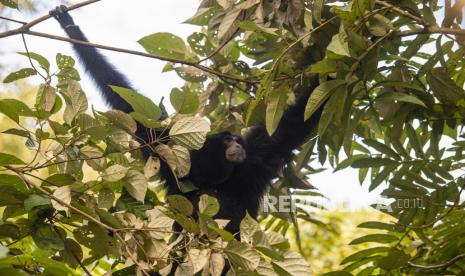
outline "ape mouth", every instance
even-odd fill
[[[235,150],[237,151],[227,152],[226,155],[226,159],[231,162],[239,164],[244,162],[246,158],[246,154],[244,150]]]

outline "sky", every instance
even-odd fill
[[[181,23],[194,14],[199,4],[199,0],[104,0],[71,12],[75,22],[86,35],[91,42],[106,45],[135,50],[144,51],[136,41],[147,35],[158,32],[170,32],[184,39],[193,32],[198,30],[197,26]],[[121,53],[101,51],[119,70],[126,75],[138,92],[142,93],[157,103],[163,95],[167,99],[172,88],[181,86],[184,82],[174,72],[162,73],[162,69],[165,63],[157,60]],[[311,175],[309,181],[315,186],[327,197],[328,201],[321,202],[330,208],[343,205],[352,210],[368,206],[381,200],[379,194],[383,188],[383,184],[372,192],[368,192],[368,180],[361,186],[358,181],[358,171],[350,168],[334,173],[329,169],[321,173]],[[11,72],[29,65],[27,59],[15,53],[24,50],[20,35],[0,40],[1,63],[11,65]],[[42,38],[27,36],[26,40],[30,51],[38,53],[53,61],[56,53],[60,53],[75,56],[69,43]],[[109,109],[102,100],[96,88],[84,72],[83,68],[78,64],[78,69],[81,73],[83,89],[86,93],[90,103],[96,110],[104,110]],[[61,36],[66,36],[55,20],[50,19],[34,27],[33,30]],[[28,21],[35,18],[14,10],[9,16],[17,20]],[[48,1],[51,7],[61,5],[60,1]],[[3,29],[5,23],[0,20],[0,25]],[[17,27],[15,24],[9,24],[9,28]],[[168,111],[174,110],[168,106]],[[169,105],[169,100],[164,103]]]

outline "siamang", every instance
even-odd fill
[[[226,132],[208,136],[202,148],[190,152],[192,166],[187,177],[198,189],[184,194],[196,206],[201,194],[206,194],[216,197],[221,205],[217,218],[230,220],[225,229],[236,234],[239,230],[240,223],[247,212],[256,219],[262,198],[271,183],[278,175],[278,171],[291,159],[293,151],[303,144],[311,133],[321,114],[321,108],[308,120],[304,121],[304,109],[310,94],[318,84],[318,79],[313,79],[310,83],[305,92],[298,97],[295,104],[286,110],[274,134],[270,136],[262,125],[251,128],[244,137]],[[110,85],[131,88],[131,83],[117,70],[93,47],[73,44],[73,47],[85,68],[97,85],[106,102],[113,108],[128,113],[133,111],[132,107],[108,86]],[[53,17],[57,19],[61,26],[70,38],[83,41],[88,41],[86,37],[68,13],[65,6],[61,6],[50,12]],[[168,194],[181,194],[174,177],[167,165],[162,163],[161,174],[165,181]],[[137,136],[149,142],[146,129],[138,124]],[[146,148],[144,156],[148,157],[151,153]]]

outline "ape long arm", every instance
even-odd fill
[[[128,113],[133,111],[132,107],[108,86],[110,85],[118,86],[132,89],[132,88],[126,77],[113,67],[104,56],[99,53],[95,48],[76,44],[72,45],[89,74],[95,82],[104,97],[105,101],[113,108]],[[65,6],[60,6],[51,12],[51,15],[57,19],[61,26],[70,38],[83,41],[88,41],[84,34],[76,24],[75,26],[73,19],[67,12]]]
[[[298,96],[296,103],[285,111],[279,124],[273,135],[269,136],[264,127],[256,127],[245,137],[248,155],[254,156],[253,163],[257,162],[257,157],[260,157],[260,161],[269,166],[269,170],[264,170],[263,174],[269,174],[269,171],[275,171],[291,158],[293,150],[301,146],[310,135],[312,131],[318,124],[322,109],[318,109],[312,117],[304,122],[304,110],[310,95],[319,83],[317,79],[313,77],[305,92]]]

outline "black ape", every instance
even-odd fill
[[[238,232],[240,222],[247,211],[255,218],[258,214],[260,201],[272,179],[277,178],[277,171],[292,157],[292,151],[302,145],[319,118],[319,112],[304,123],[304,109],[310,93],[304,93],[298,99],[296,104],[285,112],[276,131],[272,136],[268,135],[264,127],[260,126],[252,128],[244,137],[223,133],[209,136],[202,149],[191,152],[191,169],[187,178],[200,189],[183,195],[196,204],[201,194],[208,194],[217,198],[221,206],[220,212],[216,217],[231,220],[226,229],[234,233]],[[73,46],[85,67],[100,89],[107,103],[114,108],[128,113],[132,111],[132,107],[118,95],[112,91],[109,85],[132,88],[124,76],[119,72],[94,48],[75,44]],[[51,12],[70,38],[87,41],[85,36],[67,12],[66,8],[62,6]],[[172,174],[165,163],[162,167],[162,172],[169,194],[177,194],[181,193]],[[139,125],[138,136],[148,141],[147,133],[143,127]],[[307,90],[312,91],[318,83],[315,79]]]

